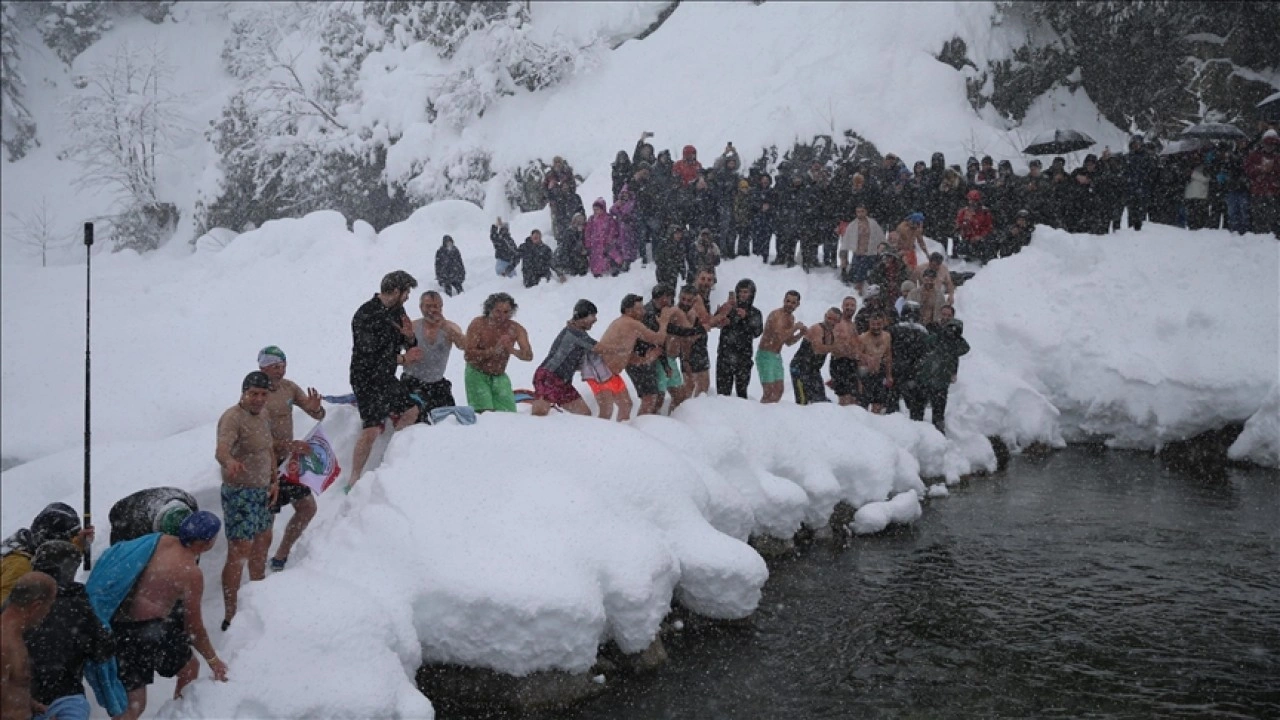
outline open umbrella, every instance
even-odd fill
[[[1234,140],[1247,138],[1247,134],[1233,125],[1222,123],[1204,123],[1187,128],[1181,134],[1181,138],[1193,138],[1203,140]]]
[[[1073,130],[1054,130],[1036,136],[1022,152],[1032,155],[1054,155],[1065,154],[1090,147],[1096,143],[1093,139],[1083,133]]]

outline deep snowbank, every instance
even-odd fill
[[[1019,255],[990,264],[958,293],[957,305],[971,343],[1045,396],[1062,412],[1058,421],[1067,440],[1102,435],[1117,447],[1150,448],[1253,417],[1276,383],[1280,357],[1280,248],[1271,236],[1234,236],[1224,231],[1189,231],[1151,224],[1141,232],[1124,231],[1108,236],[1073,235],[1052,229],[1039,228],[1030,246]],[[972,363],[962,370],[958,396],[973,390]]]

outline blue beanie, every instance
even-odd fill
[[[178,531],[178,538],[184,546],[188,546],[195,542],[209,541],[215,538],[223,525],[219,517],[208,511],[198,511],[187,517],[180,525]]]
[[[924,214],[918,211],[910,214],[907,218],[908,221],[914,223],[923,223],[925,218]]]

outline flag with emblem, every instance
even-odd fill
[[[317,423],[304,439],[309,447],[309,452],[304,455],[293,455],[281,465],[280,471],[284,481],[305,485],[319,495],[333,483],[340,473],[341,469],[338,463],[337,456],[323,430],[322,423]]]

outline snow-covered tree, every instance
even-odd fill
[[[108,14],[111,3],[82,0],[50,0],[38,26],[46,44],[65,62],[69,64],[82,52],[99,39],[103,33],[114,25]]]
[[[42,267],[46,266],[49,251],[67,244],[68,238],[66,234],[59,232],[56,226],[56,216],[49,206],[47,198],[42,197],[36,205],[25,214],[8,213],[8,220],[5,224],[5,230],[15,243],[32,253],[40,257]]]
[[[0,114],[0,125],[7,158],[12,161],[21,158],[34,146],[38,145],[36,124],[24,100],[25,80],[20,69],[21,52],[19,8],[14,2],[5,2],[0,5]]]

